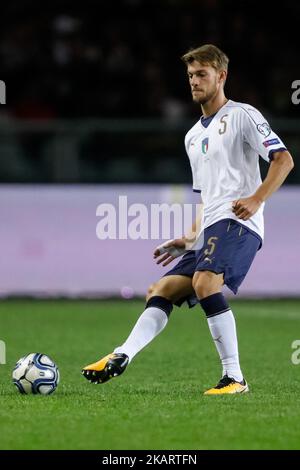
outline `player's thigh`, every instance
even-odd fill
[[[169,275],[163,277],[155,283],[149,286],[148,292],[146,298],[148,301],[150,297],[157,296],[161,296],[166,298],[174,302],[182,298],[190,295],[194,293],[192,285],[192,278],[187,276],[179,275]]]

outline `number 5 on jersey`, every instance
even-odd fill
[[[228,114],[226,114],[222,116],[220,120],[221,126],[221,128],[219,128],[219,134],[221,135],[225,133],[227,129],[227,122]]]

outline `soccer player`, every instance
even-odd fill
[[[153,340],[166,326],[174,304],[181,305],[186,299],[191,306],[198,302],[206,314],[208,325],[222,365],[222,377],[218,384],[204,393],[208,395],[243,393],[249,389],[240,367],[237,336],[234,315],[222,292],[224,283],[236,294],[262,244],[264,235],[263,212],[265,202],[282,184],[293,167],[293,159],[280,138],[276,135],[260,112],[251,105],[230,100],[225,97],[224,89],[228,68],[228,57],[215,45],[204,45],[186,53],[182,58],[186,66],[193,101],[201,108],[202,114],[199,120],[188,132],[185,139],[186,150],[189,157],[193,176],[193,189],[201,194],[204,209],[201,230],[205,239],[202,248],[190,250],[185,236],[181,239],[172,240],[155,250],[154,258],[165,266],[178,256],[184,254],[180,261],[156,283],[149,287],[146,306],[125,343],[99,361],[83,368],[83,375],[92,382],[101,383],[121,374],[137,353]],[[259,167],[259,155],[270,164],[266,178],[262,183]]]

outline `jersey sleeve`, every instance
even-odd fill
[[[185,142],[185,147],[187,155],[189,159],[191,170],[192,171],[193,191],[197,193],[201,193],[201,188],[199,180],[199,169],[196,161],[191,156],[189,152],[189,142],[186,137]]]
[[[200,193],[201,193],[201,188],[199,182],[199,177],[196,166],[190,159],[190,164],[192,172],[193,190],[193,192]]]
[[[286,150],[286,147],[279,137],[271,128],[269,124],[260,112],[256,109],[252,107],[247,108],[242,108],[242,126],[244,141],[248,143],[253,150],[259,154],[262,158],[268,162],[272,160],[274,152],[279,151]]]
[[[193,166],[191,162],[192,176],[193,184],[192,189],[193,187],[193,192],[200,193],[201,193],[201,188],[199,184],[197,176],[197,172],[196,168],[193,168]]]

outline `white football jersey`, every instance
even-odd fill
[[[193,190],[200,192],[204,206],[204,219],[201,231],[216,222],[226,218],[234,219],[251,230],[263,240],[264,234],[264,225],[263,216],[264,202],[260,207],[258,211],[247,221],[238,218],[232,211],[232,201],[253,195],[262,182],[259,165],[259,155],[267,162],[271,161],[274,151],[287,149],[282,141],[271,129],[267,121],[257,109],[250,105],[229,100],[211,119],[202,117],[188,132],[185,138],[186,151],[189,157],[193,176]],[[206,128],[204,124],[209,120],[211,120]]]

